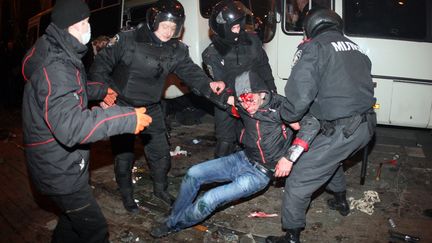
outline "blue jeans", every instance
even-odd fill
[[[198,164],[190,168],[183,179],[177,199],[166,222],[168,227],[175,230],[180,230],[196,224],[202,221],[214,211],[217,207],[244,197],[249,196],[258,192],[266,187],[271,179],[254,167],[249,161],[243,151],[236,153],[223,157]],[[200,189],[201,185],[214,182],[230,182],[211,189],[195,200]]]

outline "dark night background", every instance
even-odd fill
[[[0,0],[0,74],[1,72],[0,80],[1,84],[0,91],[0,109],[16,109],[21,106],[22,90],[24,84],[21,75],[21,60],[27,49],[30,47],[26,37],[27,23],[29,18],[46,9],[50,8],[55,1],[49,0]]]

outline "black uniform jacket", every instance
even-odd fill
[[[289,78],[285,87],[285,95],[288,101],[285,106],[284,119],[289,122],[299,121],[309,109],[311,114],[319,120],[323,120],[330,121],[363,113],[372,108],[374,101],[374,93],[371,75],[371,63],[368,57],[360,51],[359,47],[335,29],[321,34],[300,44],[294,58],[293,67]]]
[[[291,143],[293,133],[291,129],[286,127],[281,117],[280,112],[283,102],[286,102],[283,96],[273,93],[267,93],[267,104],[263,105],[255,114],[251,115],[238,104],[236,106],[238,107],[240,115],[244,125],[240,138],[240,142],[244,145],[245,152],[249,160],[260,163],[269,169],[274,170],[279,159],[286,155]]]
[[[213,42],[203,51],[202,58],[213,80],[223,80],[226,84],[227,93],[232,94],[235,86],[234,81],[235,77],[248,70],[254,70],[259,74],[266,84],[269,90],[276,91],[276,87],[274,83],[274,79],[272,75],[272,71],[268,62],[268,58],[262,46],[262,43],[255,33],[242,32],[239,40],[237,44],[227,44],[217,36],[213,38]]]
[[[136,125],[136,116],[133,108],[114,106],[104,110],[98,107],[87,109],[88,99],[102,99],[106,93],[107,86],[94,82],[87,82],[83,64],[80,59],[88,48],[77,41],[77,39],[64,30],[58,28],[53,24],[49,24],[45,34],[40,38],[24,57],[22,69],[24,78],[26,82],[24,90],[22,110],[25,151],[27,159],[28,169],[35,185],[40,191],[46,194],[68,194],[77,191],[88,182],[89,143],[93,142],[112,135],[129,132],[134,132]]]
[[[90,76],[92,80],[109,83],[111,87],[119,93],[118,101],[120,105],[145,106],[159,102],[161,98],[164,88],[165,80],[170,73],[174,73],[196,93],[207,97],[211,95],[211,90],[209,84],[211,81],[202,69],[192,61],[189,55],[188,47],[183,43],[176,39],[172,39],[167,42],[161,42],[145,25],[135,30],[126,32],[122,32],[117,35],[118,41],[111,46],[104,48],[96,57],[90,69]]]

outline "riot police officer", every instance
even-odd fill
[[[247,33],[245,30],[245,21],[248,10],[240,1],[224,0],[215,5],[209,20],[209,25],[214,34],[211,37],[212,43],[206,48],[202,54],[203,61],[213,79],[216,80],[222,80],[227,84],[226,93],[234,95],[234,78],[247,70],[253,70],[259,74],[271,91],[275,92],[276,88],[267,56],[262,47],[262,43],[255,33]],[[215,115],[215,133],[217,141],[215,152],[215,158],[227,155],[235,151],[236,147],[237,138],[242,127],[241,122],[224,110],[216,107],[214,111]]]
[[[372,137],[376,123],[376,117],[372,107],[374,103],[373,83],[371,77],[371,63],[368,57],[360,51],[358,45],[345,37],[342,32],[343,22],[339,15],[328,9],[312,9],[306,17],[303,27],[307,40],[300,44],[295,55],[292,71],[285,87],[286,102],[284,107],[285,111],[282,117],[292,124],[293,129],[305,115],[310,115],[318,119],[321,124],[320,132],[310,144],[299,141],[287,153],[288,163],[281,170],[286,172],[287,177],[284,191],[282,209],[282,228],[287,231],[286,235],[279,237],[271,236],[266,238],[266,242],[300,242],[300,233],[306,224],[306,211],[309,205],[312,194],[323,185],[335,195],[328,202],[328,206],[344,216],[349,214],[349,206],[346,200],[346,184],[344,172],[340,162],[366,145]],[[298,155],[309,147],[308,152]]]
[[[160,0],[146,13],[147,23],[134,30],[118,34],[116,43],[104,49],[97,55],[93,64],[90,69],[90,75],[94,81],[108,81],[112,89],[118,94],[117,105],[124,106],[145,106],[149,115],[153,118],[153,123],[146,131],[140,134],[145,146],[144,150],[150,168],[153,181],[153,192],[155,196],[168,205],[172,204],[174,197],[167,192],[167,176],[171,163],[165,124],[160,102],[166,77],[171,73],[175,74],[189,86],[193,92],[208,98],[217,97],[212,91],[220,90],[217,93],[224,89],[224,82],[212,82],[201,68],[191,60],[187,46],[177,39],[181,34],[185,16],[183,7],[178,1]],[[134,213],[138,212],[138,208],[133,198],[133,191],[131,173],[134,160],[134,135],[120,135],[111,137],[112,150],[115,156],[115,175],[125,209]]]

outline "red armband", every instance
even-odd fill
[[[302,147],[302,149],[303,147],[305,152],[308,151],[309,147],[309,144],[305,141],[299,138],[295,138],[293,142],[292,141],[292,145],[298,145]]]

